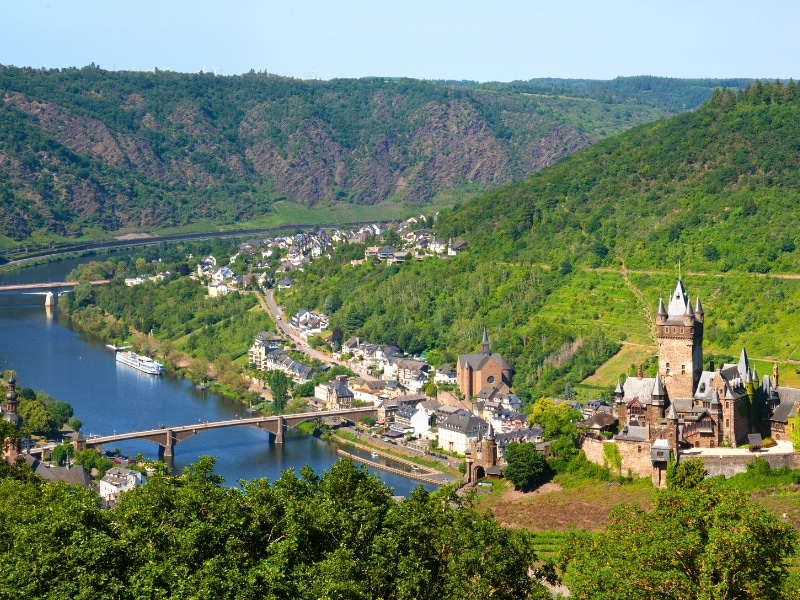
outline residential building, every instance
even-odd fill
[[[98,492],[101,497],[107,503],[111,503],[116,502],[119,498],[120,493],[133,489],[141,485],[146,482],[146,477],[138,471],[119,467],[115,467],[108,470],[98,484]]]

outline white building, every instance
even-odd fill
[[[115,467],[108,470],[99,483],[98,492],[105,502],[109,503],[117,501],[121,492],[133,489],[141,485],[146,482],[146,477],[138,471],[119,467]]]

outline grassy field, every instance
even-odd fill
[[[501,523],[510,527],[519,527],[539,532],[550,531],[567,531],[574,528],[596,531],[602,530],[608,522],[608,514],[612,508],[622,503],[648,508],[655,496],[655,490],[647,479],[624,485],[603,482],[589,483],[576,487],[563,488],[557,484],[546,484],[533,493],[515,492],[509,482],[502,482],[502,493],[487,493],[478,495],[478,508],[491,510]]]
[[[587,378],[580,384],[575,386],[576,390],[582,390],[605,389],[610,386],[614,386],[623,374],[629,374],[632,366],[637,366],[644,363],[657,352],[655,345],[649,346],[624,343],[619,352],[602,366],[592,375]]]

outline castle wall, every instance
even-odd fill
[[[589,461],[602,466],[604,463],[603,444],[608,442],[605,442],[591,438],[585,438],[583,441],[581,446],[586,456]]]
[[[629,470],[633,475],[640,477],[652,477],[653,465],[651,459],[651,445],[649,441],[642,442],[626,441],[616,441],[622,460],[621,467],[621,471],[623,475],[627,474]]]
[[[584,438],[582,448],[588,460],[602,466],[607,462],[603,452],[603,444],[617,444],[621,459],[621,474],[626,475],[629,471],[634,475],[640,477],[652,477],[653,465],[650,454],[651,446],[650,442],[614,441],[602,441],[589,438]]]
[[[785,466],[795,469],[800,469],[800,453],[772,454],[763,454],[757,452],[738,455],[712,456],[704,455],[698,456],[703,462],[710,476],[722,475],[729,477],[739,473],[746,472],[746,464],[754,462],[756,457],[766,460],[772,468],[779,468]],[[684,459],[696,457],[684,456]]]

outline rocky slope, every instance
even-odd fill
[[[94,66],[81,69],[34,70],[0,66],[0,234],[19,241],[42,231],[72,237],[89,225],[107,231],[175,226],[199,220],[234,223],[266,213],[275,199],[287,199],[310,205],[334,202],[369,204],[392,200],[424,204],[444,190],[492,188],[523,177],[609,133],[671,113],[669,109],[635,100],[614,98],[599,103],[596,99],[525,93],[525,88],[380,79],[319,81],[301,81],[260,74],[232,77],[199,74],[106,72]]]

